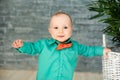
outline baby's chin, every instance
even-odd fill
[[[68,39],[64,40],[56,40],[62,43],[67,41]]]
[[[56,40],[62,43],[63,42],[64,42],[66,41]]]

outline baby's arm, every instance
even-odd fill
[[[23,46],[23,41],[21,39],[17,39],[19,40],[15,40],[12,44],[12,47],[15,48],[19,48]]]
[[[17,49],[20,53],[27,54],[34,55],[38,53],[40,53],[43,48],[44,47],[42,43],[43,43],[43,40],[41,40],[33,42],[24,42],[23,40],[19,39],[17,40],[16,40],[12,43],[12,47]]]
[[[106,58],[108,57],[107,53],[111,51],[109,48],[105,48],[101,46],[88,46],[81,44],[80,43],[78,48],[79,52],[78,50],[79,55],[80,55],[88,57],[99,56],[104,56],[102,57]]]

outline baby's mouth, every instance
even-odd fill
[[[65,36],[63,35],[58,35],[58,37],[63,38]]]

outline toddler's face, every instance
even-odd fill
[[[71,37],[72,33],[72,24],[70,19],[69,16],[68,16],[64,14],[59,14],[61,15],[56,15],[51,18],[50,24],[49,31],[53,39],[54,37],[55,40],[59,40],[57,41],[63,42],[67,40],[67,39]]]

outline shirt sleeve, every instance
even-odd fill
[[[38,54],[36,53],[40,53],[43,48],[42,41],[40,39],[39,41],[33,42],[23,42],[23,46],[17,49],[20,53],[28,54],[33,55]]]
[[[78,45],[78,49],[79,55],[80,55],[88,57],[98,56],[102,56],[103,54],[104,47],[98,46],[88,46],[81,44]]]

